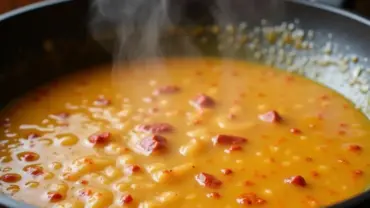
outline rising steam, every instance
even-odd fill
[[[137,60],[146,57],[160,57],[162,54],[159,43],[160,37],[172,24],[168,16],[167,9],[168,5],[167,0],[95,0],[93,3],[93,20],[91,26],[93,34],[96,40],[103,44],[106,48],[112,52],[116,62]]]
[[[190,10],[196,9],[201,10],[197,13],[208,13],[215,25],[223,25],[232,20],[232,12],[228,5],[228,1],[218,0],[93,0],[92,5],[92,15],[91,30],[94,38],[112,53],[116,63],[121,62],[127,62],[148,57],[154,57],[159,58],[164,56],[163,52],[161,42],[166,32],[178,25],[185,22],[195,23],[197,17],[192,18],[189,14]],[[197,46],[192,43],[191,37],[184,36],[173,46],[179,49],[195,55],[201,54]]]

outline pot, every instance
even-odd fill
[[[366,56],[370,51],[370,43],[367,38],[370,33],[370,21],[356,15],[324,5],[307,3],[306,1],[289,1],[279,2],[272,0],[231,1],[195,0],[170,1],[168,12],[175,30],[166,35],[165,41],[159,41],[165,55],[188,56],[224,56],[236,58],[257,60],[302,74],[339,92],[356,104],[370,118],[368,86],[370,71],[365,70],[368,65]],[[126,21],[119,16],[118,10],[106,10],[112,15],[95,19],[91,24],[91,9],[89,0],[51,0],[30,5],[10,12],[0,16],[0,87],[1,91],[0,104],[2,108],[8,103],[28,90],[54,78],[77,70],[103,64],[110,64],[120,61],[129,61],[131,57],[127,51],[141,41],[137,37],[124,41],[120,37],[118,26]],[[252,29],[248,37],[254,35],[253,40],[241,53],[238,46],[234,51],[224,44],[224,40],[218,39],[211,35],[213,26],[207,31],[208,25],[215,25],[220,28],[225,28],[224,32],[234,33],[236,28],[245,30],[245,20]],[[294,44],[284,45],[276,48],[276,38],[285,32],[271,33],[272,26],[281,25],[282,22],[287,22],[285,30],[291,35],[294,30],[299,39],[294,39]],[[365,191],[357,196],[332,206],[333,207],[370,207],[370,191]],[[0,200],[1,207],[27,208],[32,206],[16,201],[2,194]],[[279,60],[279,51],[275,54],[263,48],[281,49],[286,52],[284,61]],[[309,40],[300,42],[299,31],[304,31]],[[292,62],[286,61],[289,53],[295,53]],[[183,43],[192,43],[197,50],[190,49]],[[118,40],[121,47],[117,48],[115,44]],[[215,10],[219,12],[220,17],[214,15]],[[153,57],[159,54],[145,54]],[[140,28],[132,33],[141,32]]]

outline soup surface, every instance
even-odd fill
[[[370,181],[370,142],[370,122],[348,101],[331,90],[299,76],[255,64],[229,60],[190,59],[171,59],[159,62],[145,61],[111,70],[107,67],[91,69],[61,79],[35,90],[14,102],[2,112],[0,190],[14,198],[41,207],[87,207],[94,208],[139,207],[143,208],[162,207],[241,207],[245,206],[266,207],[319,207],[351,197],[363,191]]]

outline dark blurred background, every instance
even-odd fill
[[[344,8],[360,15],[365,16],[370,19],[370,0],[307,0],[307,1],[324,3],[339,7]],[[43,1],[41,0],[0,0],[0,13],[3,13],[10,10],[29,4],[40,1]],[[77,1],[79,0],[74,0]]]

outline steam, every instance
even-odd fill
[[[172,25],[168,17],[167,10],[168,5],[166,0],[112,0],[96,0],[93,4],[93,14],[92,29],[95,39],[100,42],[113,52],[116,62],[129,61],[146,57],[153,57],[162,56],[159,44],[161,34]],[[111,42],[106,43],[107,40]]]
[[[232,12],[228,5],[228,1],[218,0],[93,0],[92,5],[92,15],[91,30],[94,38],[104,46],[108,50],[113,53],[115,63],[126,62],[137,60],[142,60],[148,57],[160,58],[164,56],[163,47],[161,41],[168,31],[180,24],[184,22],[196,23],[198,17],[188,17],[189,10],[200,9],[199,13],[209,13],[208,15],[215,25],[224,25],[232,20]],[[200,49],[193,43],[192,37],[184,36],[173,46],[192,55],[201,56]]]

